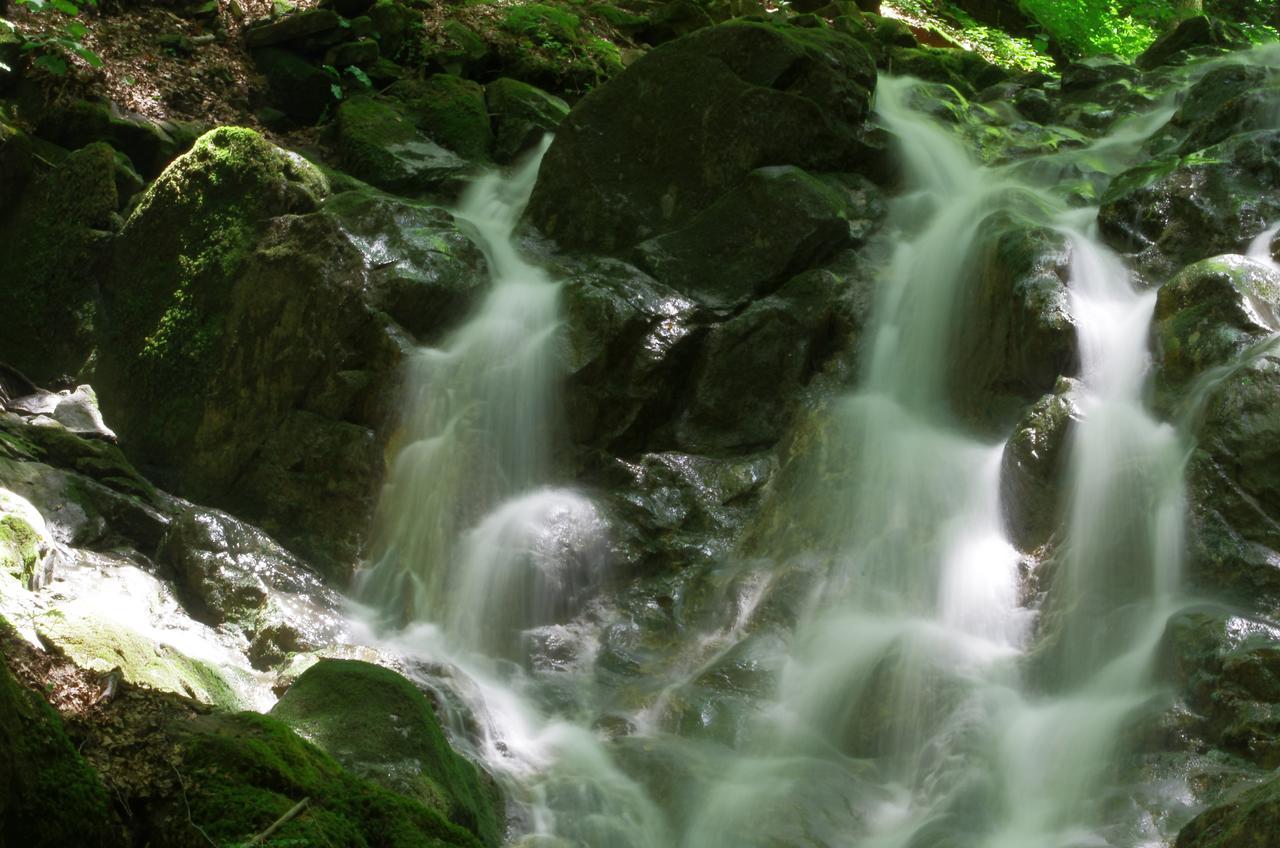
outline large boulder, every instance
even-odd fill
[[[1270,129],[1239,134],[1185,158],[1170,154],[1149,161],[1117,176],[1103,197],[1098,220],[1102,234],[1118,249],[1135,254],[1139,269],[1153,280],[1167,279],[1177,270],[1197,260],[1242,250],[1268,223],[1280,217],[1280,130]]]
[[[1183,386],[1210,368],[1230,363],[1250,346],[1280,331],[1280,273],[1268,264],[1242,256],[1229,254],[1200,261],[1185,268],[1160,288],[1154,314],[1154,334],[1158,348],[1160,385],[1166,392]]]
[[[293,52],[273,47],[253,51],[254,61],[267,80],[272,102],[290,118],[305,125],[313,123],[339,104],[332,91],[338,79],[321,68]]]
[[[418,195],[456,188],[471,169],[467,161],[436,143],[419,129],[407,109],[393,102],[359,95],[343,101],[337,110],[336,131],[337,148],[344,168],[358,178],[385,190],[405,195]]]
[[[323,585],[317,576],[263,532],[216,510],[192,507],[176,517],[160,545],[156,561],[173,576],[179,597],[193,617],[212,626],[228,624],[241,631],[250,641],[249,656],[257,665],[270,666],[282,660],[289,654],[326,647],[338,641],[346,632],[341,597]]]
[[[588,94],[569,115],[547,154],[529,206],[530,220],[563,245],[616,252],[683,225],[761,166],[791,164],[811,170],[866,170],[868,149],[862,129],[875,79],[874,65],[863,47],[847,36],[828,30],[736,22],[699,31],[649,52],[618,77]]]
[[[493,140],[485,97],[485,89],[480,84],[453,74],[436,74],[425,80],[403,80],[392,85],[385,93],[404,104],[406,112],[417,128],[433,141],[467,159],[475,161],[488,161]]]
[[[1274,836],[1280,829],[1280,778],[1272,778],[1262,784],[1236,792],[1231,797],[1203,812],[1184,827],[1179,833],[1174,848],[1270,848],[1274,843]]]
[[[793,166],[774,166],[751,171],[740,182],[678,229],[639,244],[636,249],[640,264],[662,282],[705,305],[717,309],[734,309],[778,286],[786,278],[817,265],[840,250],[861,242],[875,227],[883,207],[874,188],[852,179],[847,182],[818,179]]]
[[[224,128],[211,133],[171,166],[149,190],[121,233],[105,292],[108,317],[96,375],[104,410],[128,455],[178,493],[238,512],[331,573],[347,575],[364,534],[380,474],[381,450],[374,430],[385,421],[383,402],[407,340],[384,315],[364,304],[366,256],[332,216],[299,214],[315,210],[326,191],[325,179],[308,163],[273,146],[250,130]]]
[[[485,85],[485,102],[492,121],[494,159],[502,163],[509,162],[536,146],[544,134],[555,130],[569,113],[569,106],[563,100],[536,87],[504,76]]]
[[[1275,96],[1273,85],[1278,76],[1276,70],[1262,65],[1241,62],[1215,66],[1187,90],[1174,115],[1145,145],[1148,150],[1162,153],[1176,150],[1182,156],[1222,141],[1239,132],[1271,128],[1271,124],[1259,120],[1259,101],[1273,101]]]
[[[161,738],[176,756],[181,783],[143,813],[153,831],[175,835],[169,843],[179,848],[201,848],[216,838],[218,844],[245,844],[274,825],[278,825],[271,840],[284,844],[417,848],[422,845],[443,848],[480,848],[481,842],[434,809],[386,789],[346,769],[332,757],[294,732],[288,724],[272,717],[247,713],[209,715],[170,724]],[[285,814],[307,799],[303,814],[285,820]],[[189,825],[192,821],[201,823],[199,831]]]
[[[957,307],[953,326],[964,329],[952,337],[950,365],[953,403],[962,417],[984,424],[1007,424],[1027,405],[1053,389],[1060,375],[1072,375],[1077,369],[1076,335],[1065,281],[1071,249],[1068,238],[1058,231],[1030,225],[1001,213],[985,219],[978,229],[976,255],[969,259],[972,285],[968,286]]]
[[[450,748],[430,702],[406,679],[387,669],[361,661],[326,659],[310,667],[290,686],[270,714],[292,727],[352,771],[435,810],[492,848],[501,844],[503,825],[497,788],[484,774]]]

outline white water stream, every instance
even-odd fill
[[[494,175],[477,183],[458,213],[490,260],[494,287],[478,314],[439,349],[423,349],[409,370],[403,438],[379,512],[379,551],[361,586],[362,596],[396,622],[415,622],[383,643],[454,667],[455,688],[479,727],[472,750],[494,769],[512,800],[515,845],[597,848],[1052,848],[1159,845],[1165,836],[1135,809],[1104,811],[1126,722],[1160,695],[1150,673],[1157,642],[1179,602],[1185,444],[1143,406],[1154,292],[1138,290],[1122,262],[1096,237],[1093,209],[1072,208],[1053,194],[1052,178],[1076,161],[1111,176],[1138,159],[1140,144],[1169,118],[1172,106],[1135,118],[1093,146],[1002,169],[979,167],[950,132],[911,108],[916,82],[882,77],[877,90],[877,115],[899,140],[909,189],[890,216],[903,230],[879,291],[861,382],[835,409],[830,426],[851,464],[838,475],[849,483],[820,493],[828,507],[808,599],[796,628],[771,642],[758,666],[776,670],[774,692],[757,703],[731,742],[684,736],[674,716],[689,684],[731,651],[749,643],[773,577],[749,581],[727,621],[676,647],[645,694],[620,696],[592,669],[599,633],[613,618],[606,608],[577,616],[600,586],[605,525],[588,498],[571,490],[545,488],[556,423],[554,344],[558,285],[519,256],[511,237],[537,173],[536,158],[505,181]],[[1051,559],[1032,575],[1005,536],[1000,490],[1002,444],[972,436],[951,414],[948,391],[958,303],[972,274],[967,261],[983,221],[999,211],[1062,233],[1070,244],[1070,308],[1079,332],[1081,420],[1070,433],[1066,515]],[[545,625],[573,649],[551,670],[530,664],[528,636]],[[598,730],[606,702],[630,727],[619,741]],[[1045,591],[1043,606],[1031,606],[1028,579]]]

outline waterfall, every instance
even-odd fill
[[[1159,843],[1135,815],[1120,823],[1102,811],[1126,722],[1162,697],[1151,673],[1156,646],[1178,602],[1182,556],[1184,438],[1144,406],[1154,292],[1142,290],[1095,232],[1096,209],[1073,207],[1055,193],[1057,176],[1083,163],[1102,182],[1129,166],[1174,110],[1168,102],[1130,120],[1093,145],[995,169],[973,162],[956,136],[915,108],[921,83],[882,76],[875,96],[878,118],[899,142],[906,187],[889,214],[897,242],[879,283],[858,384],[828,407],[824,453],[807,487],[822,508],[810,537],[780,541],[805,576],[798,620],[759,639],[754,620],[777,576],[744,563],[733,610],[698,634],[672,634],[644,684],[619,683],[596,667],[592,646],[620,617],[605,606],[577,615],[597,594],[606,561],[604,520],[583,493],[547,487],[557,422],[554,350],[558,284],[518,254],[512,234],[537,172],[536,157],[505,179],[494,174],[477,182],[457,213],[488,259],[494,284],[478,313],[440,347],[420,350],[409,365],[399,445],[378,511],[376,552],[361,584],[362,596],[392,621],[417,623],[386,638],[399,649],[449,663],[478,728],[470,751],[486,760],[511,797],[517,845],[598,848],[1061,848]],[[1004,213],[1060,234],[1069,246],[1068,305],[1078,334],[1080,419],[1068,434],[1063,521],[1045,562],[1030,562],[1008,540],[1001,497],[1003,441],[967,422],[955,409],[956,352],[983,221]],[[730,741],[688,735],[677,717],[683,693],[716,663],[744,645],[777,685],[750,705]],[[569,646],[553,669],[534,666],[524,640],[538,628]]]

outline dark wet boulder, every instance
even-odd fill
[[[287,654],[322,648],[338,642],[346,629],[340,596],[323,585],[318,577],[262,531],[215,510],[192,507],[175,517],[159,546],[155,560],[172,575],[177,594],[192,617],[211,625],[231,624],[250,640],[249,654],[256,664],[268,666],[284,659]]]
[[[1008,72],[983,60],[978,54],[968,50],[947,48],[907,46],[895,46],[887,51],[885,65],[889,72],[901,76],[911,76],[928,81],[952,86],[967,97],[971,97],[981,90],[1009,78]]]
[[[0,311],[5,326],[0,334],[0,357],[38,382],[49,382],[79,373],[95,344],[97,321],[96,272],[113,229],[118,225],[117,210],[121,203],[116,180],[117,163],[114,150],[105,143],[93,143],[71,154],[53,170],[33,180],[20,197],[15,197],[5,224],[6,232],[18,235],[0,240]]]
[[[88,848],[113,848],[127,844],[101,780],[79,754],[57,713],[39,696],[16,681],[4,663],[0,661],[0,844],[33,846],[82,845]],[[0,626],[8,630],[8,624],[0,619]]]
[[[455,153],[442,147],[418,129],[412,116],[394,102],[366,96],[347,98],[338,108],[336,122],[336,142],[342,165],[351,175],[387,191],[408,195],[455,190],[471,168],[470,164]]]
[[[740,313],[712,327],[691,370],[688,401],[675,426],[676,442],[681,449],[716,455],[764,449],[776,443],[788,429],[804,389],[832,356],[850,349],[861,320],[856,303],[863,294],[864,280],[821,269],[801,274],[785,283],[770,296],[756,300]]]
[[[751,171],[741,182],[677,229],[637,245],[638,262],[659,280],[700,303],[716,309],[734,309],[777,287],[786,278],[818,265],[842,249],[861,243],[876,226],[884,208],[876,189],[854,177],[847,181],[816,178],[794,166],[775,166]]]
[[[421,341],[433,341],[463,318],[477,302],[487,286],[486,264],[478,247],[458,229],[451,214],[442,207],[370,191],[352,190],[336,195],[325,204],[322,214],[335,220],[348,241],[362,254],[367,274],[366,303],[385,312]]]
[[[564,388],[567,425],[573,442],[585,447],[621,450],[643,448],[653,437],[654,430],[668,424],[674,413],[678,393],[672,389],[684,380],[701,335],[698,308],[694,302],[619,259],[568,259],[560,268],[566,279],[561,295],[565,323],[563,360],[568,373]]]
[[[1173,151],[1185,155],[1222,141],[1239,132],[1271,128],[1270,124],[1259,121],[1255,105],[1258,100],[1268,94],[1269,84],[1276,82],[1277,74],[1273,69],[1254,64],[1234,63],[1214,67],[1190,87],[1169,122],[1147,142],[1146,149],[1159,153]]]
[[[1057,231],[1029,225],[1003,214],[990,217],[980,224],[975,255],[968,260],[971,284],[956,307],[956,326],[966,329],[953,337],[950,364],[953,405],[963,417],[985,424],[1014,421],[1022,408],[1053,389],[1060,375],[1072,375],[1078,369],[1075,326],[1070,311],[1066,280],[1071,248],[1067,237]]]
[[[1184,711],[1179,723],[1191,746],[1221,750],[1261,768],[1272,769],[1280,765],[1280,632],[1273,623],[1229,608],[1202,604],[1179,611],[1168,621],[1157,652],[1157,669],[1164,682],[1174,687]]]
[[[321,660],[298,677],[271,711],[271,716],[293,727],[351,771],[444,815],[449,821],[475,835],[481,843],[495,848],[502,842],[503,820],[497,786],[484,774],[450,747],[430,702],[411,682],[391,670],[357,660]]]
[[[561,99],[529,84],[503,77],[485,85],[485,98],[487,109],[492,119],[494,158],[501,163],[509,162],[536,146],[545,133],[553,132],[569,113],[569,106]]]
[[[1006,444],[1002,458],[1001,481],[1001,504],[1009,537],[1019,549],[1029,552],[1048,542],[1063,514],[1063,489],[1067,467],[1067,448],[1071,426],[1082,417],[1078,405],[1079,382],[1065,378],[1060,380],[1053,394],[1047,394],[1030,406],[1016,425]]]
[[[1174,848],[1270,848],[1274,843],[1274,836],[1280,829],[1280,778],[1272,778],[1256,786],[1237,790],[1227,799],[1202,812],[1179,832]]]
[[[1185,268],[1160,288],[1155,309],[1153,331],[1158,346],[1160,387],[1166,391],[1187,386],[1191,380],[1212,367],[1229,364],[1250,346],[1280,331],[1280,272],[1266,264],[1243,256],[1229,254],[1200,261]]]
[[[1134,254],[1140,271],[1155,280],[1165,279],[1184,266],[1201,259],[1242,250],[1268,223],[1280,217],[1280,131],[1273,129],[1244,133],[1184,158],[1166,154],[1118,175],[1103,197],[1098,220],[1102,233],[1117,249]]]
[[[593,91],[579,103],[561,127],[545,159],[529,207],[529,217],[543,232],[567,246],[617,252],[656,235],[684,226],[719,197],[761,166],[789,164],[812,170],[867,170],[869,152],[863,129],[875,76],[870,56],[855,40],[836,32],[737,21],[702,30],[650,51],[615,79]]]
[[[36,121],[36,135],[72,151],[97,142],[103,142],[128,156],[134,167],[147,179],[155,177],[176,156],[187,148],[195,139],[189,127],[174,123],[158,123],[139,115],[126,112],[114,103],[101,100],[55,100],[40,112]]]

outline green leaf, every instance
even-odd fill
[[[77,44],[70,47],[71,51],[90,65],[95,68],[99,68],[103,66],[103,61],[97,53],[86,47]]]
[[[42,54],[36,58],[35,63],[37,66],[42,67],[51,73],[58,76],[62,76],[66,74],[68,67],[67,62],[60,56],[49,54]]]
[[[10,66],[0,61],[0,71],[7,72],[11,71]]]
[[[70,0],[48,0],[48,3],[56,10],[68,16],[76,16],[79,12],[79,8],[75,3]]]
[[[340,28],[350,28],[351,24],[350,20],[341,16],[339,19],[339,24]]]
[[[337,84],[331,84],[330,89],[335,99],[340,100],[342,99],[342,91],[341,87]]]
[[[65,31],[70,38],[77,39],[81,39],[88,34],[88,28],[82,23],[78,21],[73,21],[66,24]]]
[[[16,31],[16,26],[12,22],[2,18],[0,18],[0,30],[7,30],[10,32]]]
[[[372,82],[366,73],[356,66],[352,65],[345,68],[345,72],[350,75],[367,88],[372,88]]]

